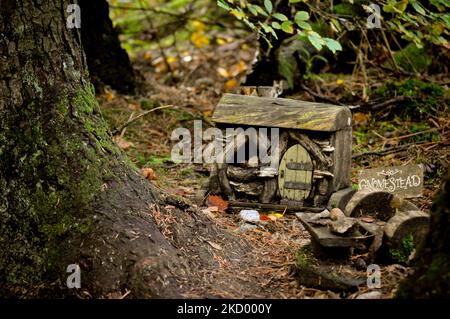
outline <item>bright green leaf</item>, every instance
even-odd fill
[[[222,8],[227,10],[231,10],[231,9],[228,4],[223,1],[225,0],[218,0],[217,3],[218,6]]]
[[[299,21],[305,21],[309,19],[309,17],[310,17],[308,12],[304,11],[298,11],[295,16],[295,20],[296,22]]]
[[[291,34],[294,33],[293,23],[290,21],[286,21],[282,23],[281,28],[284,32]]]
[[[264,16],[268,16],[268,15],[264,10],[263,8],[257,5],[252,5],[258,13]]]
[[[280,21],[287,21],[288,19],[284,14],[278,13],[274,13],[272,16],[276,19]]]
[[[281,29],[281,25],[276,21],[273,21],[275,22],[271,22],[273,23],[271,24],[274,29]]]
[[[323,45],[323,40],[318,33],[317,33],[313,31],[311,32],[309,32],[307,36],[311,44],[319,51],[322,49]]]
[[[323,38],[324,42],[325,42],[325,46],[327,46],[333,53],[334,55],[336,52],[337,51],[342,51],[342,47],[340,43],[337,41],[333,39],[329,38]]]
[[[301,29],[308,30],[312,30],[312,28],[310,24],[304,21],[296,21],[296,23]]]
[[[251,13],[255,16],[258,16],[258,11],[254,5],[250,5],[248,8]]]
[[[273,35],[277,40],[278,38],[277,36],[276,33],[273,28],[265,23],[261,22],[259,22],[260,25],[263,29],[265,33],[269,33]]]
[[[264,5],[266,9],[266,10],[269,14],[272,13],[273,8],[273,4],[272,4],[271,0],[264,0]]]
[[[420,14],[422,15],[426,15],[426,11],[425,10],[420,3],[416,0],[415,1],[411,1],[411,4],[416,11]]]

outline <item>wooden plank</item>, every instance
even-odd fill
[[[349,187],[351,184],[350,178],[351,172],[351,168],[352,136],[352,129],[353,128],[349,127],[343,130],[340,130],[334,133],[332,139],[332,144],[335,149],[333,153],[331,154],[332,156],[333,165],[331,170],[334,175],[333,180],[332,191],[337,191],[344,188]]]
[[[225,94],[216,107],[212,120],[217,123],[236,124],[250,126],[276,127],[283,128],[292,128],[306,130],[333,132],[351,126],[351,113],[348,107],[321,103],[316,103],[280,98],[274,98],[251,96],[232,94]]]
[[[402,166],[384,167],[364,170],[360,172],[359,179],[359,189],[366,191],[383,191],[396,194],[406,198],[418,197],[422,195],[423,181],[423,169],[422,165],[411,164],[411,165]]]
[[[303,197],[305,188],[308,189],[308,185],[304,182],[305,178],[305,177],[302,171],[295,170],[294,173],[293,171],[295,177],[294,181],[297,181],[295,182],[287,182],[288,183],[292,183],[291,186],[301,186],[298,188],[294,188],[294,198],[292,199],[301,201],[306,197]],[[304,162],[303,157],[303,155],[301,151],[301,147],[296,145],[295,148],[295,156],[294,163],[302,163]],[[288,166],[289,163],[286,163],[286,167],[289,171],[290,169]],[[284,184],[285,188],[286,187],[286,181]]]
[[[266,178],[264,182],[264,188],[262,193],[260,197],[260,201],[263,203],[269,203],[272,201],[276,194],[277,190],[277,179],[275,178]]]
[[[292,190],[308,190],[311,188],[311,184],[309,184],[303,181],[300,181],[300,178],[297,178],[298,182],[290,181],[285,181],[284,184],[284,188]],[[295,171],[294,174],[303,173],[300,171]]]
[[[291,162],[286,164],[287,168],[291,170],[302,170],[311,171],[313,170],[313,166],[312,163],[302,163],[304,162],[295,163]],[[300,161],[303,159],[299,159]]]
[[[282,159],[280,164],[279,175],[279,185],[281,196],[291,200],[302,201],[308,197],[312,186],[312,178],[313,172],[311,171],[297,170],[292,170],[288,167],[302,162],[302,165],[313,166],[309,153],[300,144],[296,144],[287,150]]]

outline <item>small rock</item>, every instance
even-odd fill
[[[318,220],[322,218],[328,218],[330,214],[330,212],[326,209],[320,213],[316,214],[307,221],[314,221]]]
[[[338,208],[333,208],[332,210],[331,208],[330,214],[329,216],[331,220],[335,221],[345,216],[342,210]]]
[[[351,230],[357,223],[357,222],[354,218],[344,217],[346,218],[341,218],[328,224],[331,232],[339,234],[344,234]]]
[[[244,232],[251,231],[257,228],[257,226],[253,224],[245,223],[246,224],[242,224],[239,229],[240,232]]]
[[[359,219],[362,221],[368,223],[372,223],[376,220],[373,217],[369,216],[364,216]]]
[[[356,297],[356,299],[381,299],[382,293],[378,291],[369,291],[371,292],[364,293]]]
[[[240,218],[247,222],[253,222],[253,223],[261,221],[260,220],[260,215],[258,211],[254,210],[241,210],[239,214]]]
[[[363,258],[357,258],[354,262],[354,264],[355,268],[362,271],[366,271],[367,269],[367,265]]]

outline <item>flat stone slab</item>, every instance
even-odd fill
[[[311,223],[310,221],[311,217],[314,220],[315,213],[296,213],[297,218],[298,218],[308,232],[310,233],[313,240],[320,245],[324,247],[360,247],[361,245],[365,245],[370,242],[374,237],[374,235],[369,228],[365,226],[365,223],[359,223],[365,233],[357,236],[348,235],[342,236],[332,233],[326,224]]]

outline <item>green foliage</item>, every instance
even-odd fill
[[[218,6],[228,11],[237,18],[265,39],[270,47],[272,47],[270,37],[277,39],[280,31],[289,34],[296,34],[301,41],[308,41],[320,52],[324,46],[334,53],[342,50],[340,43],[333,39],[321,35],[312,29],[310,22],[311,17],[309,12],[302,10],[295,10],[295,4],[302,1],[289,1],[289,6],[292,6],[291,9],[296,11],[293,20],[281,12],[275,11],[279,8],[275,7],[273,0],[264,0],[264,8],[258,5],[253,4],[246,0],[217,0]]]
[[[379,14],[369,5],[370,1],[363,1],[343,0],[336,4],[331,1],[317,1],[307,2],[302,0],[285,2],[277,2],[273,0],[265,0],[263,5],[258,5],[249,0],[217,0],[220,7],[227,10],[267,41],[270,48],[272,39],[279,39],[283,33],[296,35],[299,40],[309,42],[319,52],[325,47],[334,53],[342,50],[341,44],[330,36],[334,37],[343,35],[350,30],[360,31],[364,42],[368,42],[367,33],[367,19],[374,13],[381,21],[381,30],[375,29],[375,33],[370,37],[375,36],[377,41],[389,51],[399,43],[398,38],[400,37],[409,42],[404,49],[394,53],[396,62],[404,71],[420,73],[427,71],[432,61],[423,48],[434,46],[444,49],[449,47],[448,38],[450,34],[450,15],[448,14],[450,2],[446,0],[423,1],[419,0],[384,0],[375,2],[382,8]]]
[[[406,263],[408,260],[415,247],[414,243],[414,239],[412,234],[409,234],[402,239],[401,245],[402,246],[397,249],[391,249],[390,252],[392,258],[398,262],[402,263]]]
[[[418,73],[425,72],[432,63],[432,58],[428,54],[424,48],[418,48],[415,44],[411,43],[403,49],[399,51],[394,54],[394,59],[399,67],[408,72],[413,72]]]
[[[449,33],[450,25],[450,17],[448,13],[450,6],[450,1],[438,0],[430,1],[430,5],[422,5],[426,1],[412,0],[388,0],[383,2],[383,12],[389,15],[384,17],[384,21],[392,31],[400,32],[403,38],[413,43],[419,48],[424,47],[424,43],[432,43],[441,46],[447,46]]]
[[[140,101],[140,105],[142,109],[147,110],[148,110],[161,106],[161,104],[159,101],[150,99],[143,99]]]
[[[402,103],[403,109],[410,117],[420,116],[427,113],[431,113],[435,114],[439,112],[445,112],[449,110],[449,104],[445,101],[449,99],[448,90],[442,86],[434,83],[430,83],[415,79],[408,79],[400,82],[389,82],[373,91],[373,95],[384,98],[391,98],[397,96],[401,96],[410,97],[411,99]]]

